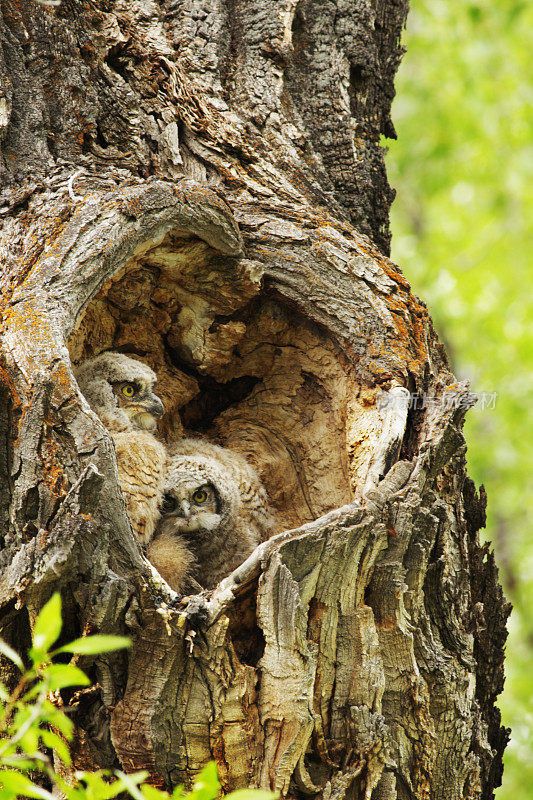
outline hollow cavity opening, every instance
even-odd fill
[[[241,453],[257,470],[265,486],[276,515],[278,530],[296,527],[352,500],[370,452],[368,441],[373,431],[368,409],[374,406],[354,394],[354,377],[333,338],[302,314],[294,302],[272,293],[263,285],[261,272],[256,262],[224,256],[202,241],[174,231],[160,243],[128,262],[93,298],[81,316],[69,343],[71,358],[75,364],[109,349],[126,353],[147,363],[158,375],[156,390],[166,409],[158,429],[161,439],[169,443],[187,436],[200,436]]]

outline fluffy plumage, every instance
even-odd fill
[[[160,503],[166,452],[164,447],[152,433],[156,426],[156,418],[161,417],[164,411],[162,402],[153,391],[157,376],[148,366],[137,360],[116,352],[107,352],[85,361],[75,372],[80,389],[91,407],[112,435],[116,449],[119,480],[132,526],[141,544],[145,545],[151,540],[159,514],[158,508]]]
[[[148,557],[169,583],[173,584],[172,565],[172,554],[165,551],[165,544],[176,546],[178,554],[181,546],[185,545],[195,557],[192,574],[204,588],[213,588],[225,576],[243,562],[261,540],[268,538],[272,531],[273,519],[268,507],[266,492],[252,467],[237,453],[198,439],[184,439],[171,447],[167,462],[161,507],[161,515],[152,547],[158,547],[160,560],[165,562],[162,571],[151,550]],[[176,569],[180,568],[179,559]]]
[[[169,586],[176,592],[195,592],[202,588],[194,585],[195,581],[191,581],[191,573],[195,564],[195,559],[185,541],[177,534],[161,531],[150,543],[147,549],[146,556]]]

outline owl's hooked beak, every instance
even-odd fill
[[[189,520],[191,516],[190,507],[189,501],[183,500],[180,505],[180,516],[181,516],[187,520]]]
[[[152,395],[150,399],[150,404],[146,409],[149,414],[156,418],[161,418],[164,413],[164,406],[161,400],[156,395]]]

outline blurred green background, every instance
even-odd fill
[[[470,473],[477,483],[484,483],[489,495],[487,538],[492,541],[506,595],[514,605],[507,648],[506,686],[499,702],[505,724],[513,729],[505,760],[503,786],[495,792],[497,800],[533,800],[533,549],[529,545],[533,505],[533,305],[530,296],[533,280],[533,5],[519,0],[491,0],[475,2],[460,0],[413,0],[403,41],[408,49],[397,77],[393,116],[399,141],[387,141],[389,180],[398,192],[392,211],[392,256],[412,283],[414,291],[427,302],[440,337],[446,345],[454,372],[470,380],[474,393],[497,392],[496,408],[470,410],[465,428]]]

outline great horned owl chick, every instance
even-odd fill
[[[160,519],[154,540],[148,552],[148,557],[171,586],[174,582],[171,547],[185,545],[193,554],[195,558],[192,574],[204,588],[213,588],[225,576],[242,563],[258,544],[272,534],[273,521],[265,491],[255,472],[241,455],[201,440],[183,439],[170,449],[166,468]]]
[[[156,419],[164,414],[164,406],[153,390],[157,377],[149,367],[137,360],[116,352],[107,352],[83,362],[76,372],[79,387],[91,407],[111,434],[115,443],[119,480],[132,526],[141,544],[145,545],[151,540],[159,514],[158,507],[160,502],[166,452],[164,447],[152,433],[156,426]]]

